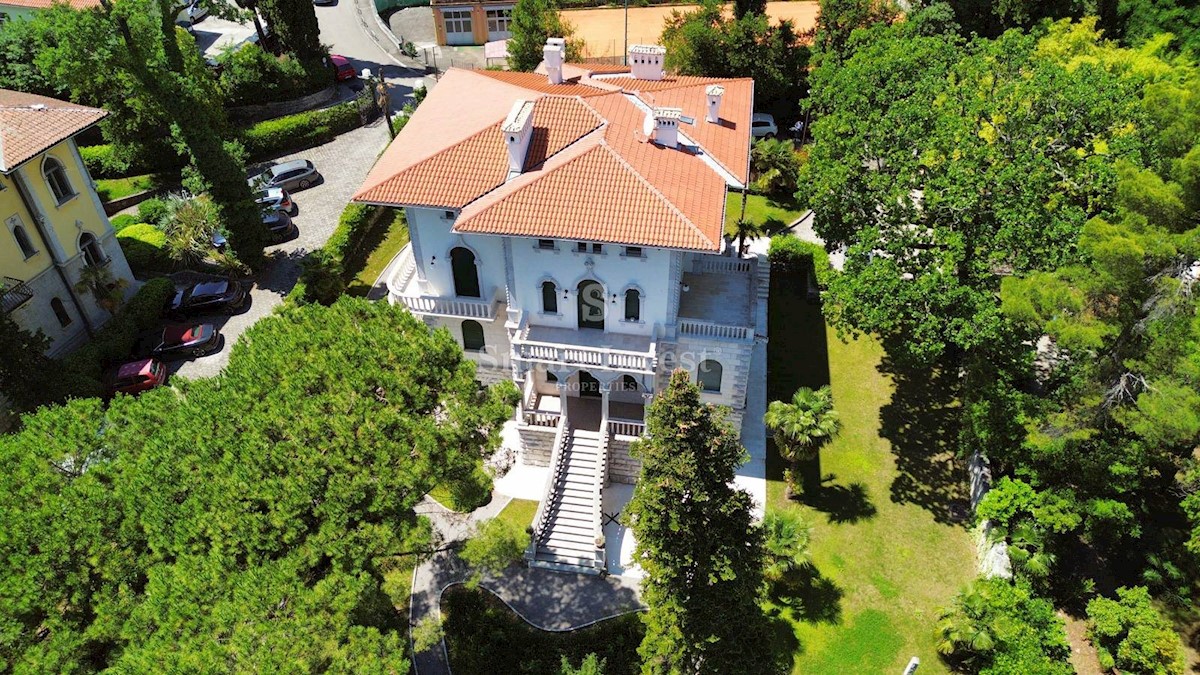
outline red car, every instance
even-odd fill
[[[110,373],[107,384],[109,393],[113,395],[120,393],[133,395],[163,385],[167,376],[167,370],[158,359],[141,359],[125,363]]]
[[[335,69],[335,80],[340,82],[354,79],[357,75],[354,67],[346,57],[332,53],[329,58]]]

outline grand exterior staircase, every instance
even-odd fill
[[[551,472],[547,479],[545,495],[534,518],[532,542],[527,557],[531,566],[570,572],[600,574],[605,568],[605,552],[603,546],[596,546],[602,531],[602,488],[607,468],[607,436],[597,431],[574,429],[564,422],[560,424],[550,465]]]

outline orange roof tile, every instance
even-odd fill
[[[0,0],[0,6],[5,5],[29,8],[32,9],[48,9],[56,2],[64,3],[77,10],[93,8],[101,6],[100,0]]]
[[[669,75],[660,80],[643,80],[634,78],[630,76],[604,76],[596,79],[603,83],[619,87],[624,90],[634,92],[651,92],[682,87],[715,84],[725,84],[732,81],[728,78],[719,78],[692,76],[683,76]]]
[[[751,138],[747,128],[739,128],[738,120],[748,127],[753,111],[754,80],[747,78],[726,80],[722,82],[724,90],[720,106],[720,123],[710,123],[706,121],[707,107],[707,97],[704,84],[699,84],[645,93],[644,97],[652,106],[682,108],[685,114],[696,120],[694,125],[684,125],[679,128],[681,132],[699,145],[742,183],[748,182]]]
[[[579,96],[583,97],[601,95],[607,92],[602,89],[582,83],[577,79],[569,79],[560,84],[550,84],[546,76],[538,73],[510,71],[479,70],[474,72],[482,76],[524,88],[531,91],[566,96]]]
[[[6,173],[58,143],[84,130],[107,116],[106,111],[55,99],[11,90],[0,89],[0,172]]]

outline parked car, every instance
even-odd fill
[[[279,187],[273,187],[258,191],[256,202],[265,208],[282,211],[290,215],[294,215],[295,204],[287,190]]]
[[[294,223],[286,213],[280,210],[264,210],[262,217],[263,224],[267,227],[273,241],[280,242],[289,238],[295,231]]]
[[[208,354],[221,348],[221,335],[213,324],[204,323],[166,326],[163,330],[144,334],[139,341],[137,349],[140,353],[159,358],[183,358]]]
[[[354,67],[346,57],[335,54],[330,54],[329,58],[335,69],[335,81],[339,82],[351,80],[357,78],[357,73]]]
[[[212,235],[211,239],[214,249],[223,252],[228,244],[228,240],[221,231],[215,231]]]
[[[198,0],[193,0],[188,6],[181,10],[175,22],[189,26],[201,20],[207,16],[209,12],[207,8],[199,3]]]
[[[335,5],[337,2],[337,0],[313,0],[313,4],[318,6],[325,5]]]
[[[180,318],[192,315],[217,312],[233,312],[244,305],[247,297],[246,290],[235,281],[223,280],[197,282],[177,289],[175,296],[168,300],[167,315]]]
[[[771,114],[763,113],[754,113],[752,116],[752,124],[751,133],[754,138],[773,138],[778,134],[778,130],[775,120]]]
[[[167,370],[160,360],[150,358],[144,358],[127,362],[113,369],[107,374],[105,382],[107,391],[111,396],[120,393],[134,395],[159,386],[165,383],[167,376]]]
[[[300,159],[277,164],[250,181],[256,189],[265,190],[276,187],[291,191],[298,189],[306,189],[320,180],[321,176],[311,161]]]

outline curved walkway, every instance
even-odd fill
[[[480,585],[497,596],[519,616],[536,628],[551,631],[569,631],[626,613],[644,609],[635,580],[623,578],[560,573],[514,565],[498,576],[486,575]],[[429,617],[440,617],[440,598],[446,588],[464,582],[472,576],[472,569],[452,550],[445,550],[419,566],[414,572],[410,605],[410,629]],[[494,518],[512,499],[495,492],[490,503],[469,514],[453,512],[427,496],[417,512],[430,518],[445,546],[465,540],[477,523]],[[444,641],[437,647],[414,655],[414,669],[421,675],[450,675]]]

